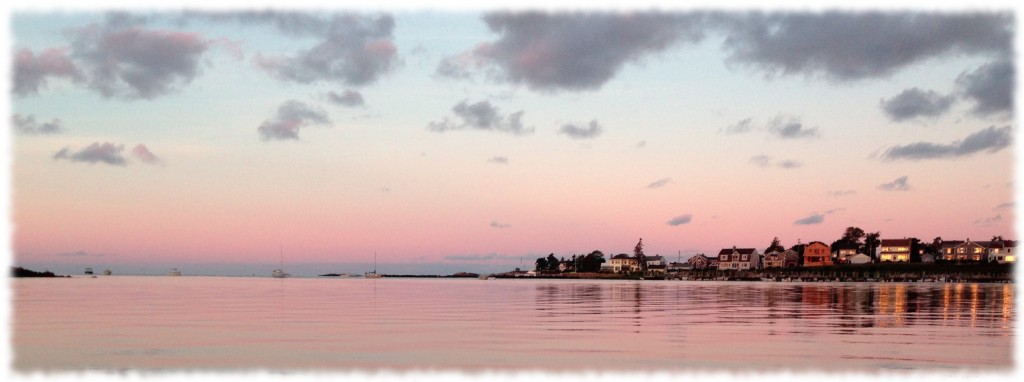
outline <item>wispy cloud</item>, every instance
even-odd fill
[[[488,254],[480,254],[458,255],[452,255],[444,256],[443,260],[450,261],[504,261],[521,260],[524,256],[503,255],[495,253]]]
[[[834,191],[829,191],[828,194],[829,196],[838,197],[844,196],[853,195],[857,193],[855,190],[836,190]]]
[[[73,252],[68,252],[56,253],[55,256],[64,257],[105,257],[107,254],[99,253],[90,253],[80,250]]]
[[[811,215],[794,221],[794,225],[812,225],[821,224],[824,220],[825,215],[821,214],[815,213]]]
[[[752,122],[752,118],[746,118],[728,126],[721,130],[724,134],[729,135],[740,134],[747,133],[752,131],[754,127]]]
[[[1015,203],[1013,202],[1005,202],[1007,203],[1002,203],[993,208],[996,210],[1012,209],[1015,207]]]
[[[659,188],[664,186],[671,182],[671,178],[661,178],[647,185],[646,188],[652,189],[655,188]]]
[[[975,220],[973,223],[977,225],[981,225],[986,226],[995,224],[1000,222],[1004,219],[1000,213],[996,215],[991,217],[980,219]]]
[[[295,100],[289,100],[284,103],[278,108],[277,113],[274,117],[263,122],[257,129],[262,139],[266,141],[273,140],[299,140],[299,129],[313,125],[333,125],[325,111],[318,107],[308,105],[302,102]]]
[[[144,163],[154,165],[162,164],[162,160],[150,151],[146,145],[142,144],[137,144],[132,150],[132,155],[136,158]]]
[[[14,114],[11,119],[12,126],[16,132],[23,134],[35,135],[38,134],[54,134],[63,132],[62,123],[59,119],[54,119],[50,122],[41,124],[36,122],[35,115],[22,116],[21,114]]]
[[[918,142],[901,146],[896,146],[886,149],[881,158],[888,161],[905,159],[910,160],[939,159],[967,156],[980,152],[994,153],[1010,146],[1011,142],[1011,126],[1006,126],[999,128],[991,126],[972,134],[960,141],[955,141],[949,144],[941,144],[926,142]]]
[[[508,224],[504,223],[500,223],[496,221],[492,221],[489,225],[493,228],[505,229],[503,228],[509,228],[512,227]]]
[[[692,221],[692,214],[684,214],[673,218],[668,221],[667,224],[673,226],[677,226],[687,224]]]
[[[74,151],[67,147],[63,148],[53,155],[53,160],[66,160],[74,162],[81,162],[93,164],[100,163],[118,166],[124,166],[127,162],[121,153],[124,149],[124,145],[116,144],[105,142],[102,143],[96,142],[80,150]]]
[[[598,137],[603,131],[603,130],[596,120],[591,120],[586,126],[570,123],[564,124],[559,128],[559,133],[564,134],[573,139],[592,139]]]
[[[454,106],[452,110],[459,121],[452,121],[445,117],[441,122],[430,122],[427,127],[428,131],[443,132],[467,129],[502,132],[518,135],[532,134],[535,128],[525,128],[522,123],[522,116],[524,112],[520,110],[508,116],[502,115],[497,107],[493,106],[489,101],[481,101],[471,104],[464,100]]]
[[[770,156],[763,154],[752,156],[747,162],[760,167],[772,167],[772,166],[784,169],[794,169],[802,167],[802,163],[794,160],[786,160],[776,161]]]
[[[490,163],[501,164],[507,164],[508,162],[508,158],[504,156],[495,156],[491,158],[486,161]]]
[[[781,115],[772,119],[768,124],[768,131],[773,135],[779,138],[788,139],[814,138],[819,136],[818,127],[808,128],[804,126],[799,117],[785,115]]]
[[[905,176],[901,176],[891,182],[882,184],[878,186],[879,189],[887,191],[907,191],[911,188],[907,181],[909,177]]]

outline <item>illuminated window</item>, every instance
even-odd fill
[[[957,251],[957,253],[965,253],[965,248],[958,248]]]
[[[1005,259],[1006,262],[1014,262],[1015,260],[1015,256],[1006,256]]]
[[[982,252],[982,248],[978,247],[976,247],[973,249],[973,253],[980,253]]]

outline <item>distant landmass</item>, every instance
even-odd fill
[[[20,267],[12,267],[12,277],[71,277],[69,276],[64,276],[56,275],[52,272],[48,271],[43,272],[39,272],[27,269]]]

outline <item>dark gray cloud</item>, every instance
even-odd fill
[[[500,80],[525,85],[534,90],[549,91],[586,91],[599,89],[628,63],[640,61],[645,56],[660,52],[679,43],[700,41],[703,37],[702,14],[678,14],[658,12],[636,13],[557,13],[535,12],[494,12],[484,15],[483,19],[491,31],[499,35],[498,40],[479,44],[470,51],[443,60],[436,71],[439,75],[459,78],[468,76],[471,71],[485,67],[496,69],[493,76]]]
[[[815,213],[807,217],[799,219],[794,221],[794,225],[812,225],[821,224],[824,220],[824,215]]]
[[[253,60],[259,67],[271,73],[280,79],[305,84],[321,81],[338,82],[351,86],[361,86],[374,83],[383,75],[397,65],[397,49],[393,40],[394,18],[389,15],[372,16],[352,14],[335,14],[326,19],[309,15],[284,12],[239,13],[237,19],[242,21],[270,23],[281,30],[298,36],[311,35],[321,39],[318,44],[307,50],[300,51],[291,56],[264,56],[258,53]]]
[[[905,176],[902,176],[891,182],[882,184],[878,186],[879,189],[887,191],[909,191],[910,187],[907,181],[909,177]]]
[[[687,224],[692,221],[692,214],[684,214],[671,219],[667,223],[668,225],[675,226]]]
[[[67,147],[63,148],[53,155],[53,160],[68,160],[74,162],[83,162],[92,164],[101,163],[118,166],[124,166],[127,162],[121,153],[124,149],[124,145],[118,145],[107,142],[102,143],[96,142],[78,151],[74,151]]]
[[[671,182],[671,178],[661,178],[647,185],[646,188],[652,189],[655,188],[659,188],[664,186]]]
[[[573,139],[591,139],[595,138],[601,134],[603,130],[596,120],[592,120],[585,126],[574,124],[564,124],[559,128],[559,133],[564,134]]]
[[[147,29],[137,24],[138,20],[123,17],[118,14],[111,14],[104,25],[96,24],[68,31],[72,41],[72,54],[88,77],[88,87],[107,97],[134,99],[150,99],[172,92],[189,83],[198,75],[200,58],[208,49],[210,43],[195,33]]]
[[[40,90],[46,87],[49,77],[64,78],[77,82],[83,81],[84,76],[68,55],[67,49],[53,48],[42,51],[37,55],[29,49],[19,49],[14,57],[12,93],[17,96],[24,96],[38,94]]]
[[[467,129],[503,132],[518,135],[533,133],[534,128],[525,128],[521,120],[524,112],[520,110],[507,116],[501,114],[498,108],[492,105],[487,101],[482,101],[471,104],[464,100],[454,106],[452,110],[459,121],[453,121],[446,117],[441,122],[430,122],[427,127],[428,131],[443,132]]]
[[[746,118],[724,128],[722,131],[724,134],[729,135],[747,133],[753,130],[752,118]]]
[[[886,77],[901,69],[937,56],[959,54],[978,54],[996,56],[1008,56],[1012,54],[1014,18],[1012,12],[947,13],[929,12],[847,12],[837,11],[822,13],[751,13],[740,16],[727,15],[717,19],[727,35],[723,46],[730,54],[729,61],[750,65],[766,71],[770,75],[796,75],[820,76],[839,81],[848,81]]]
[[[154,165],[161,164],[162,160],[150,151],[148,147],[143,144],[137,144],[132,150],[131,152],[133,156],[144,163]]]
[[[507,164],[508,162],[508,158],[504,156],[496,156],[491,158],[486,161],[490,163],[501,164]]]
[[[793,169],[802,167],[802,163],[798,161],[792,160],[781,160],[777,165],[778,167],[786,169]]]
[[[496,228],[502,229],[512,227],[508,224],[502,223],[500,223],[496,221],[492,221],[490,224],[491,227]]]
[[[276,116],[264,122],[258,128],[258,132],[263,140],[286,140],[290,139],[297,140],[299,132],[301,128],[313,125],[333,125],[327,114],[322,108],[310,106],[296,100],[289,100],[284,103],[278,108]]]
[[[910,89],[905,90],[891,99],[885,100],[881,100],[879,104],[883,111],[892,121],[899,122],[912,119],[919,117],[937,117],[947,112],[953,104],[957,97],[950,95],[943,96],[931,90],[925,91],[915,87]]]
[[[1007,59],[986,64],[969,73],[965,72],[959,75],[956,81],[957,89],[963,97],[976,103],[971,110],[974,115],[985,116],[996,114],[1006,114],[1012,117],[1013,112],[1015,81],[1015,69],[1013,63]]]
[[[50,122],[41,124],[37,122],[34,115],[23,116],[20,114],[14,114],[11,119],[12,126],[16,132],[24,134],[53,134],[63,132],[62,122],[58,119],[54,119]]]
[[[1010,146],[1012,142],[1010,125],[999,128],[991,126],[972,134],[960,141],[955,141],[949,144],[941,144],[926,142],[918,142],[900,146],[895,146],[888,149],[883,153],[882,158],[887,161],[900,160],[913,160],[934,159],[953,158],[971,155],[980,152],[994,153]]]
[[[361,93],[351,90],[346,90],[341,94],[332,91],[327,93],[327,97],[330,102],[337,105],[348,107],[364,106],[364,99]]]
[[[771,134],[777,137],[785,139],[812,138],[818,137],[818,128],[808,128],[803,125],[799,117],[781,115],[772,119],[768,124],[768,129]]]

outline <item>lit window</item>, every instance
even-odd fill
[[[976,247],[973,249],[973,253],[980,253],[982,252],[982,248],[978,247]]]
[[[1014,262],[1015,260],[1015,256],[1006,256],[1005,259],[1006,262]]]

